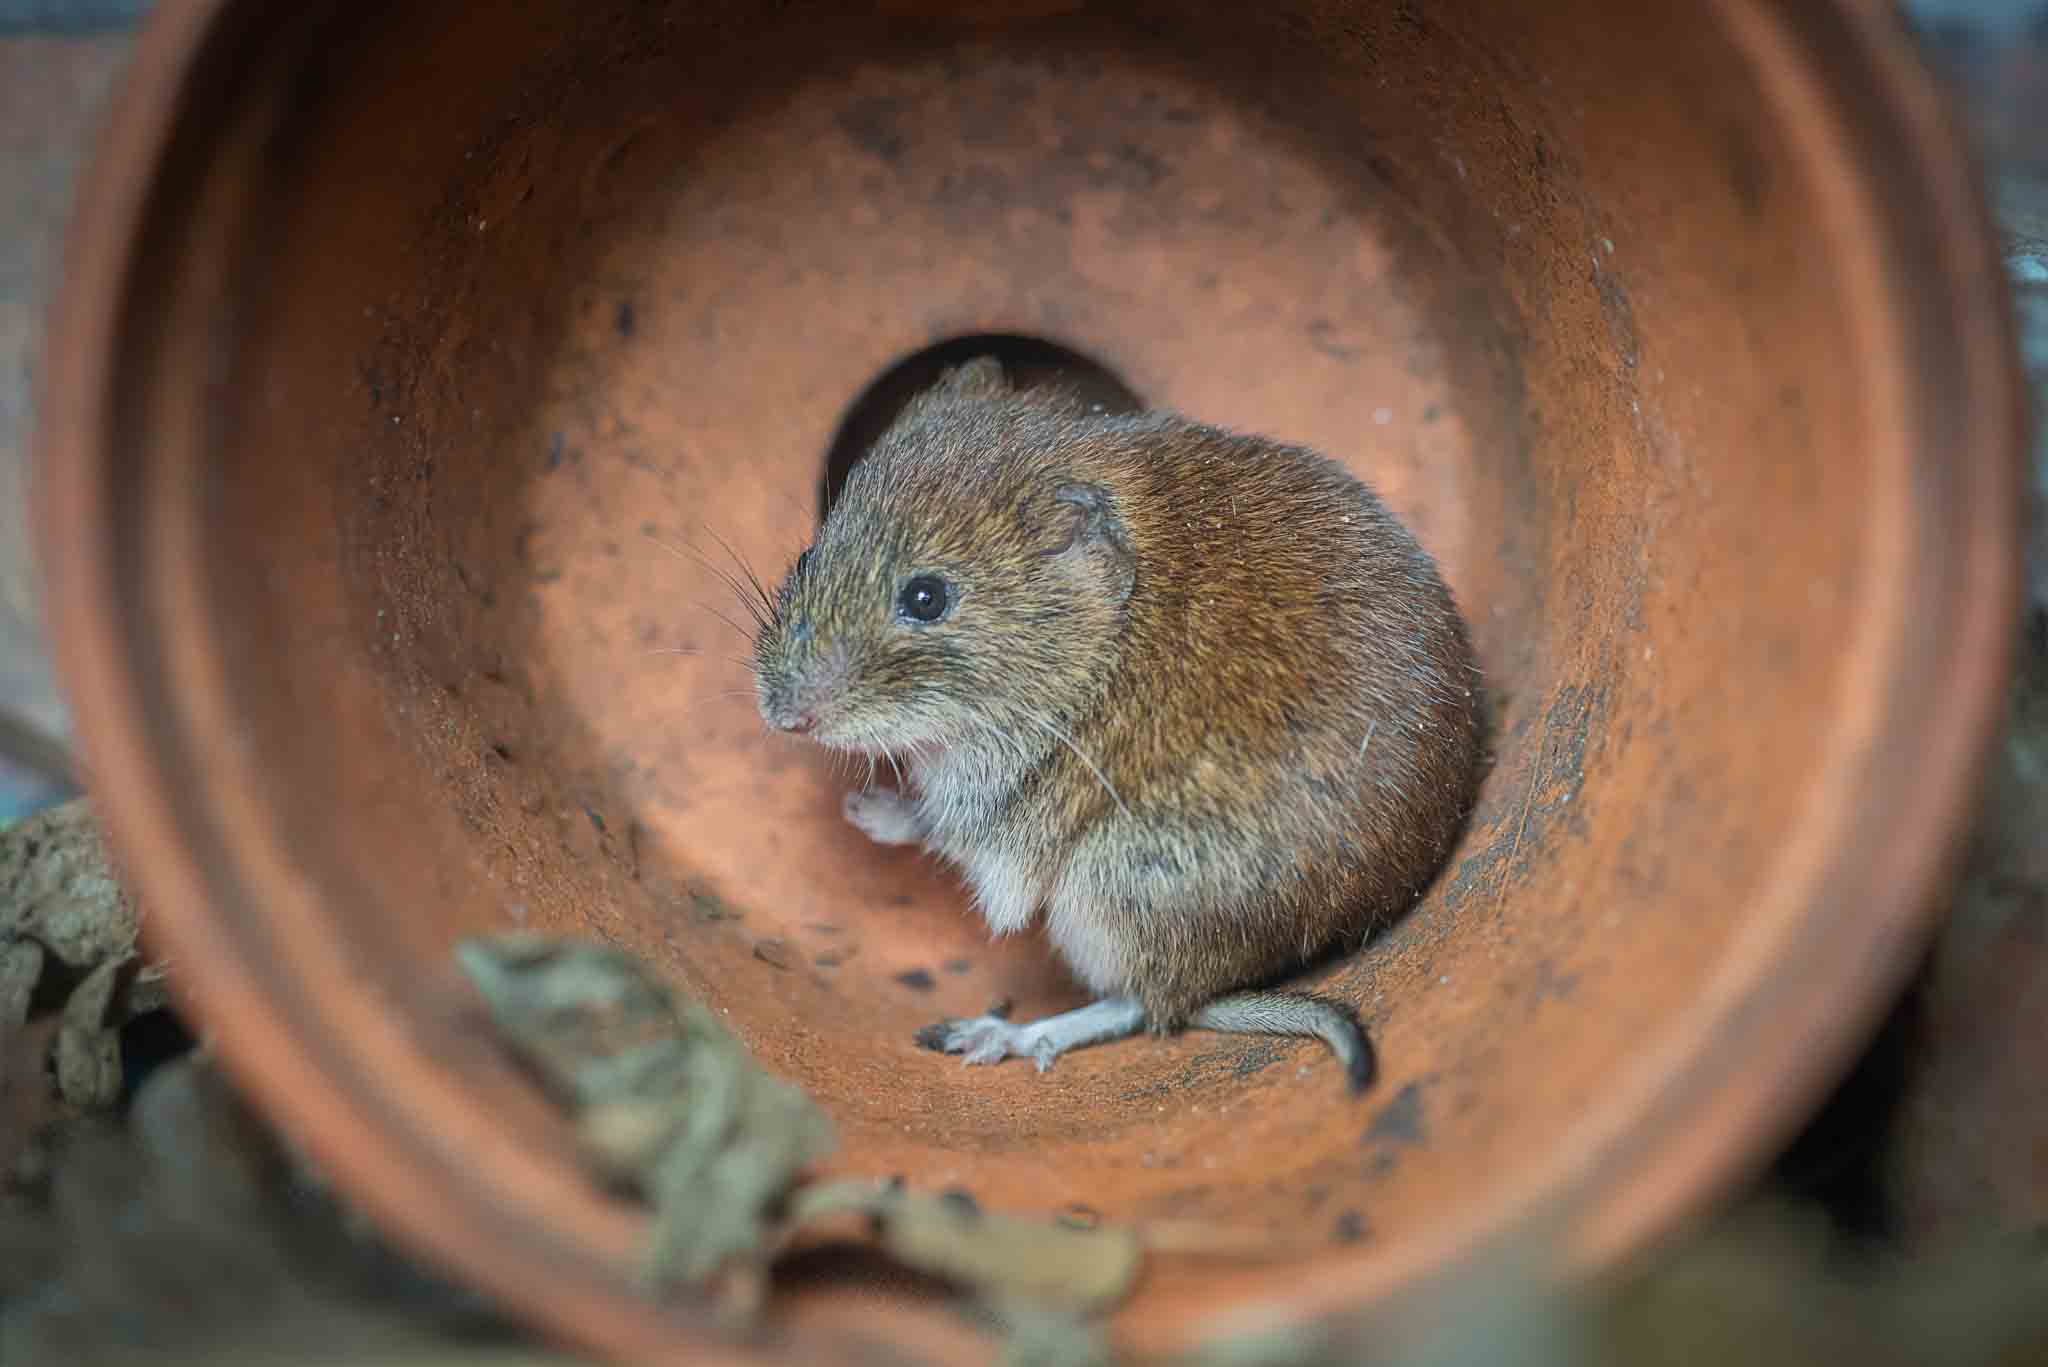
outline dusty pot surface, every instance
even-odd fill
[[[2012,588],[2019,405],[1994,260],[1959,145],[1886,7],[1860,0],[1382,4],[966,3],[271,5],[177,0],[159,8],[79,223],[44,406],[40,519],[62,653],[99,800],[186,993],[258,1100],[395,1233],[582,1344],[644,1358],[705,1343],[693,1312],[639,1300],[625,1278],[637,1217],[579,1176],[558,1122],[485,1042],[447,951],[461,933],[510,925],[591,933],[646,954],[834,1114],[838,1169],[970,1187],[986,1205],[1318,1233],[1316,1253],[1268,1264],[1159,1262],[1115,1326],[1132,1344],[1185,1344],[1249,1305],[1296,1317],[1368,1302],[1538,1220],[1585,1262],[1634,1247],[1725,1186],[1798,1119],[1866,1029],[1914,950],[1998,693]],[[1419,908],[1321,980],[1360,1005],[1382,1049],[1382,1081],[1354,1102],[1315,1047],[1194,1035],[1076,1053],[1053,1070],[970,1069],[912,1046],[917,1026],[1009,995],[1026,1014],[1075,1000],[1034,937],[990,946],[948,872],[847,829],[828,757],[761,733],[712,576],[656,543],[725,541],[773,574],[806,537],[835,432],[867,387],[920,348],[979,333],[1044,340],[1089,356],[1143,401],[1324,448],[1373,482],[1438,555],[1472,620],[1497,705],[1494,764],[1464,843]],[[970,1343],[932,1306],[813,1288],[752,1352],[962,1354]]]

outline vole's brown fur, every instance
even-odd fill
[[[997,934],[1023,929],[1039,913],[1070,966],[1106,1003],[1042,1023],[942,1022],[921,1038],[978,1062],[1030,1052],[1044,1068],[1059,1051],[1144,1028],[1167,1033],[1187,1026],[1325,1037],[1361,1085],[1372,1065],[1353,1020],[1319,998],[1257,990],[1406,909],[1444,861],[1472,797],[1480,759],[1478,681],[1464,626],[1432,561],[1366,488],[1323,456],[1164,415],[1094,416],[1055,394],[1012,392],[992,359],[964,365],[915,402],[851,473],[839,500],[781,588],[756,643],[755,668],[763,718],[841,749],[908,761],[912,791],[850,794],[847,816],[880,841],[922,844],[960,866]],[[907,616],[905,585],[942,581],[947,610],[931,624]]]

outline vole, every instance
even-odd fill
[[[1328,999],[1272,985],[1407,908],[1444,863],[1473,798],[1480,762],[1479,675],[1462,618],[1432,559],[1364,484],[1323,455],[1158,412],[1103,415],[1054,390],[1015,390],[991,356],[953,369],[908,406],[849,474],[839,498],[764,607],[752,659],[759,712],[770,728],[898,767],[904,787],[849,792],[844,815],[875,842],[921,845],[959,868],[993,934],[1019,933],[1038,917],[1093,1004],[1026,1024],[997,1013],[927,1026],[917,1042],[980,1063],[1028,1056],[1043,1072],[1062,1052],[1151,1030],[1313,1036],[1329,1043],[1355,1092],[1369,1084],[1375,1058],[1352,1012]]]

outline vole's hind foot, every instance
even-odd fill
[[[1049,1067],[1055,1055],[1048,1050],[1041,1055],[1034,1049],[1027,1026],[1015,1025],[998,1016],[986,1015],[974,1018],[942,1020],[920,1030],[915,1038],[921,1047],[938,1052],[962,1054],[965,1065],[992,1064],[1008,1057],[1034,1056],[1041,1072]]]
[[[843,799],[842,810],[847,820],[876,843],[884,845],[904,845],[921,843],[928,829],[916,803],[900,793],[886,789],[850,790]]]
[[[992,1064],[1008,1057],[1031,1058],[1040,1072],[1047,1071],[1058,1056],[1070,1050],[1132,1036],[1144,1026],[1144,1010],[1134,998],[1111,998],[1031,1023],[1013,1024],[1002,1011],[968,1019],[946,1019],[920,1030],[915,1038],[919,1046],[938,1052],[962,1054],[965,1064]]]

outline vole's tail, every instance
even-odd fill
[[[1332,1000],[1307,994],[1273,991],[1249,991],[1218,998],[1197,1012],[1190,1023],[1195,1027],[1224,1033],[1313,1037],[1325,1040],[1344,1069],[1351,1092],[1360,1093],[1374,1080],[1377,1057],[1352,1013]]]

